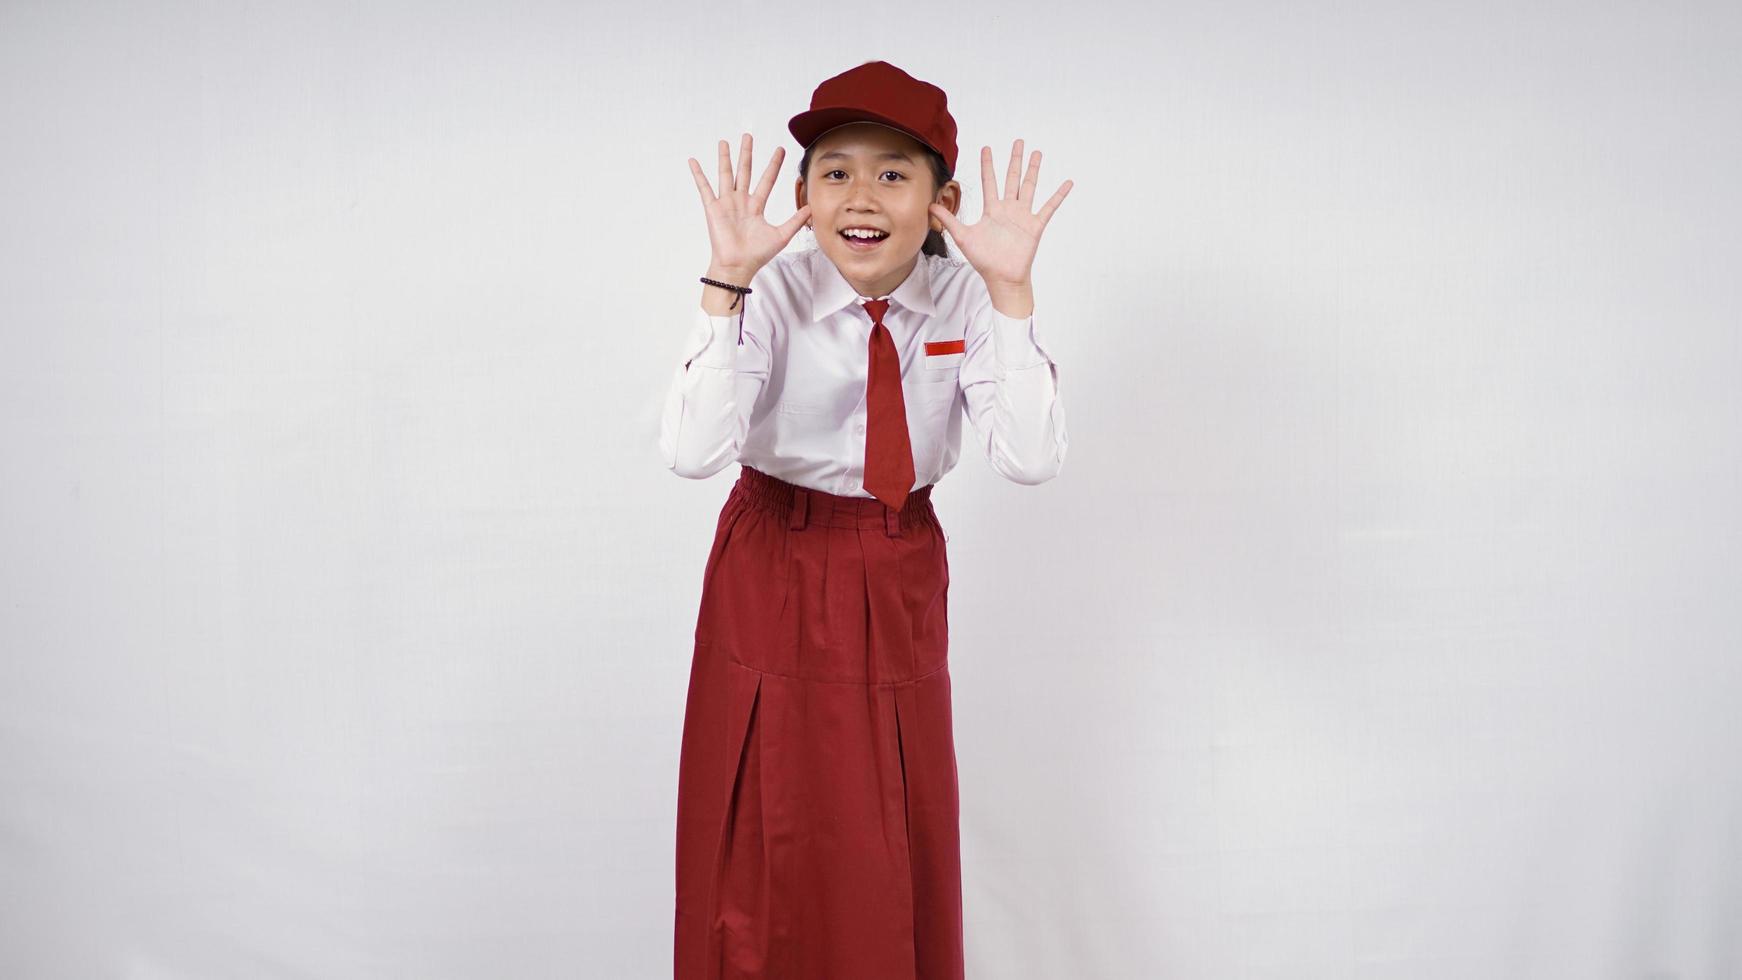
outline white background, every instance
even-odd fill
[[[703,483],[667,473],[654,446],[658,410],[708,262],[705,224],[686,160],[745,130],[790,154],[769,217],[787,218],[798,149],[784,128],[822,78],[881,57],[946,88],[959,123],[966,218],[979,216],[979,147],[1042,149],[1042,194],[1075,180],[1035,263],[1038,323],[1060,366],[1073,446],[1061,476],[1035,488],[1002,481],[972,444],[935,496],[952,555],[952,644],[970,977],[1210,980],[1717,980],[1742,976],[1742,617],[1742,415],[1738,261],[1742,16],[1731,3],[868,4],[12,3],[0,7],[0,969],[7,978],[656,978],[670,975],[676,761],[701,569],[736,466]]]

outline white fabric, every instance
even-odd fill
[[[862,304],[874,298],[891,300],[884,319],[899,352],[917,488],[936,483],[958,462],[964,408],[995,471],[1018,484],[1042,483],[1059,473],[1069,444],[1055,363],[1036,338],[1034,317],[1010,318],[993,307],[984,279],[965,260],[921,254],[908,278],[887,297],[860,297],[825,253],[815,248],[778,255],[755,275],[740,315],[712,316],[700,308],[667,392],[658,444],[668,467],[680,476],[705,479],[736,460],[795,484],[833,494],[870,497],[863,487],[868,344],[873,322]],[[964,340],[960,353],[927,353],[927,343]]]

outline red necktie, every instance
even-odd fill
[[[874,319],[869,344],[867,395],[867,429],[863,486],[870,494],[896,510],[901,509],[914,482],[915,475],[901,382],[899,357],[890,332],[883,324],[883,317],[889,306],[888,300],[877,299],[862,304]]]

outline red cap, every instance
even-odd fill
[[[941,154],[951,175],[955,174],[957,125],[947,109],[947,95],[941,88],[915,78],[885,61],[872,61],[820,82],[813,93],[810,109],[791,118],[787,128],[805,149],[826,131],[851,122],[874,122],[901,131]]]

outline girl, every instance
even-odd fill
[[[1054,362],[1035,338],[1030,271],[1041,233],[1072,185],[1068,180],[1034,213],[1039,151],[1018,186],[1023,141],[1015,141],[1003,192],[997,189],[990,146],[980,155],[985,204],[978,224],[957,221],[956,128],[943,91],[879,60],[825,80],[788,129],[803,148],[793,217],[776,227],[761,217],[783,156],[780,148],[751,194],[751,136],[744,134],[737,171],[722,140],[717,195],[693,158],[688,160],[706,212],[712,255],[696,325],[668,393],[658,442],[668,467],[681,476],[704,479],[736,460],[742,469],[720,515],[704,575],[682,740],[677,811],[675,975],[679,980],[959,980],[964,976],[957,789],[947,652],[948,561],[930,490],[957,460],[964,411],[998,472],[1017,483],[1037,484],[1058,474],[1068,445]],[[783,253],[800,225],[814,229],[817,248]],[[949,230],[967,262],[949,257],[942,231]]]

